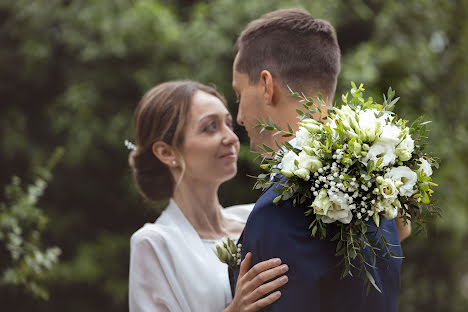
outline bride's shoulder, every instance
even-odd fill
[[[244,223],[247,219],[253,208],[255,204],[251,203],[252,204],[244,204],[227,207],[224,210],[225,215],[239,219]]]
[[[170,229],[166,226],[162,224],[160,224],[156,223],[148,223],[143,226],[132,234],[130,241],[132,247],[135,247],[144,245],[149,246],[147,245],[155,246],[160,245],[164,245],[168,239],[169,233],[168,233]]]

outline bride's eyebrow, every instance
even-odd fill
[[[206,119],[214,118],[218,118],[219,114],[217,114],[213,113],[213,114],[206,115],[201,117],[199,121],[199,123],[203,122]],[[225,113],[227,114],[223,115],[229,118],[232,119],[232,115],[230,113]]]

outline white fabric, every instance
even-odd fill
[[[232,301],[228,275],[227,265],[221,262],[210,248],[209,241],[202,241],[197,233],[173,200],[171,199],[169,205],[155,223],[145,225],[131,236],[129,287],[129,304],[130,312],[156,311],[185,312],[191,311],[198,312],[219,312],[224,310]],[[253,208],[253,204],[230,207],[222,210],[223,216],[245,223],[249,214]]]

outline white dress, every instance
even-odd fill
[[[168,206],[155,223],[146,224],[131,236],[129,287],[129,304],[130,312],[156,311],[185,312],[221,312],[231,303],[232,299],[229,282],[227,266],[219,260],[212,250],[213,241],[203,241],[183,214],[172,198]],[[249,214],[253,208],[253,204],[235,206],[221,210],[225,217],[245,223]]]

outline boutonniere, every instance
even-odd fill
[[[240,264],[241,260],[241,249],[242,245],[240,244],[236,245],[232,239],[225,237],[219,243],[215,245],[214,251],[216,255],[220,260],[222,262],[228,265],[229,268],[233,269],[237,268]]]

